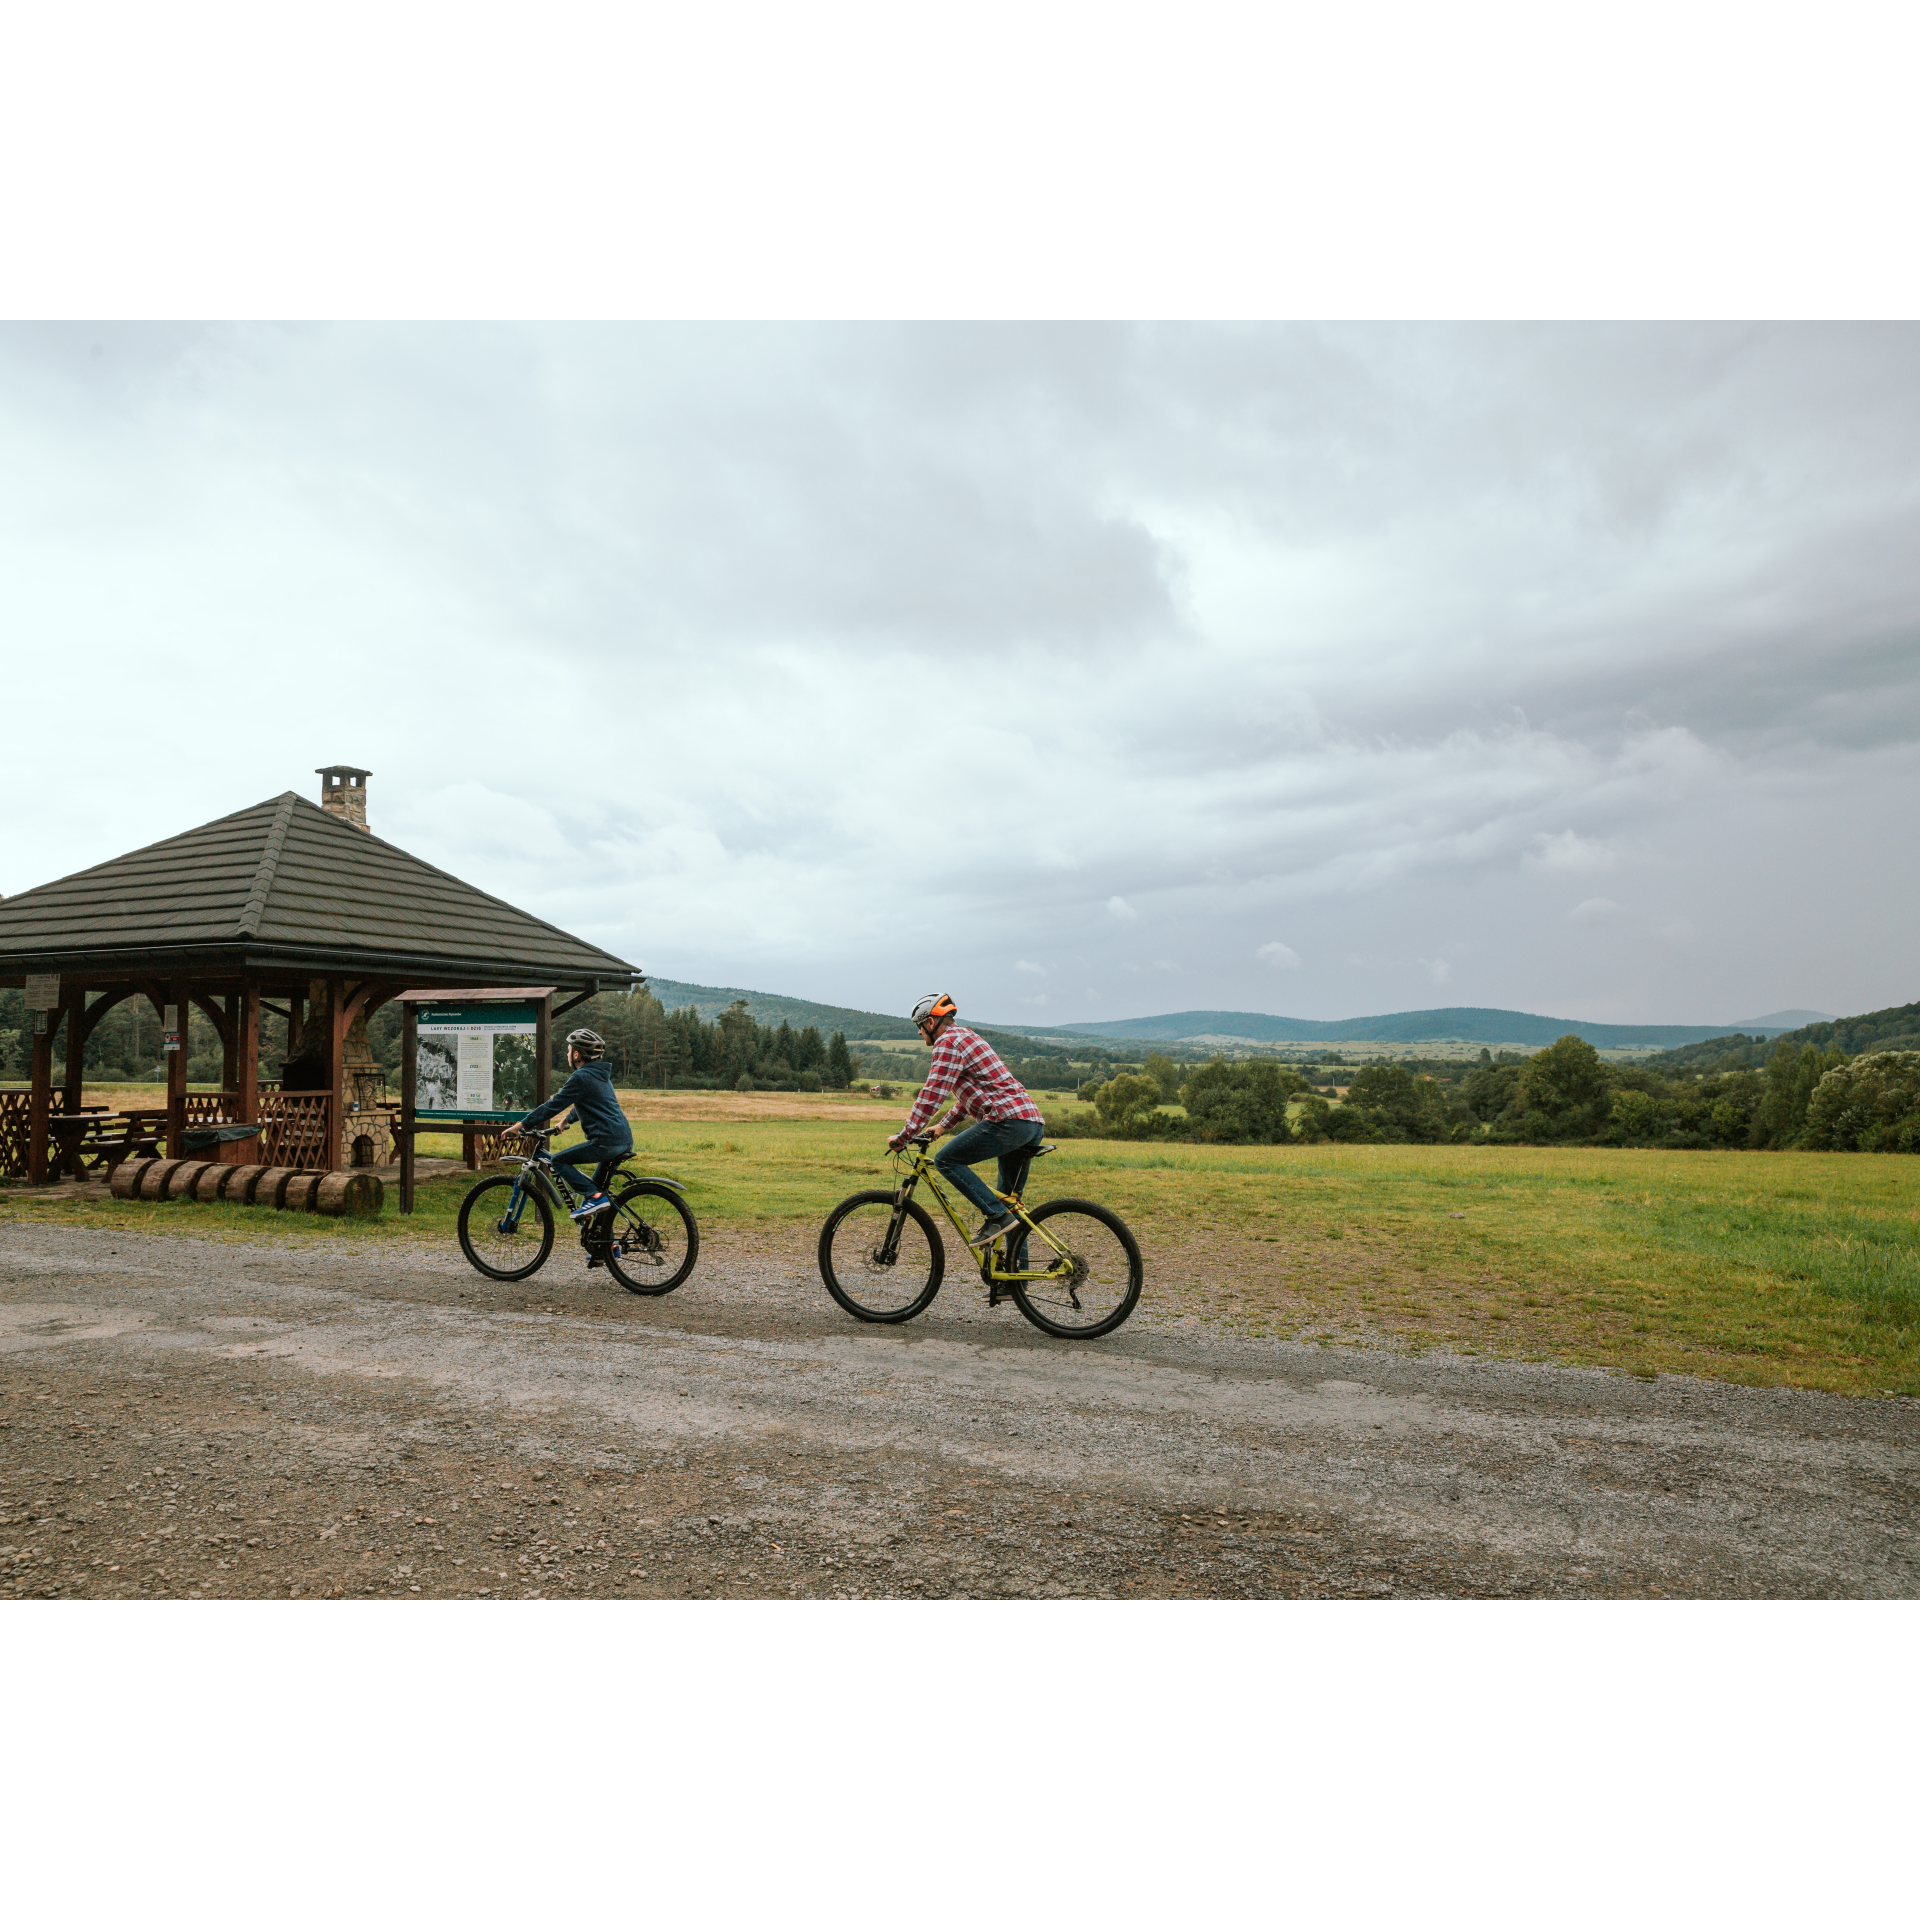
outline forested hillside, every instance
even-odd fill
[[[652,977],[646,987],[669,1013],[690,1006],[711,1021],[736,1004],[743,1005],[757,1022],[774,1027],[783,1020],[796,1027],[812,1025],[824,1031],[840,1030],[850,1042],[887,1039],[917,1040],[917,1031],[908,1018],[868,1012],[776,994],[736,988],[717,988]]]
[[[1661,1072],[1687,1073],[1763,1066],[1778,1047],[1836,1049],[1849,1056],[1872,1051],[1920,1050],[1920,1001],[1867,1014],[1814,1023],[1777,1036],[1734,1034],[1655,1054],[1642,1064]]]

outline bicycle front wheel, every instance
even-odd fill
[[[631,1293],[653,1296],[666,1294],[681,1284],[694,1267],[699,1249],[698,1228],[690,1209],[671,1186],[643,1178],[633,1178],[611,1190],[615,1207],[606,1215],[608,1240],[602,1256],[617,1282]]]
[[[480,1273],[493,1280],[511,1282],[528,1277],[546,1260],[554,1242],[554,1217],[546,1199],[536,1187],[516,1198],[516,1181],[509,1176],[482,1180],[469,1190],[458,1215],[458,1238],[464,1254]]]
[[[932,1218],[912,1200],[897,1208],[892,1190],[876,1189],[854,1194],[840,1204],[825,1222],[818,1243],[819,1270],[830,1294],[848,1313],[865,1322],[893,1324],[907,1321],[928,1307],[940,1287],[944,1269],[944,1247]]]
[[[1016,1305],[1030,1322],[1056,1338],[1085,1339],[1105,1334],[1122,1324],[1136,1306],[1143,1284],[1143,1259],[1132,1232],[1118,1216],[1102,1206],[1082,1200],[1057,1199],[1030,1210],[1036,1231],[1019,1228],[1007,1237],[1005,1261],[1012,1268],[1025,1258],[1027,1271],[1009,1282]]]

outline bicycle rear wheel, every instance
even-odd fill
[[[853,1194],[836,1208],[823,1226],[818,1243],[819,1270],[830,1294],[852,1316],[871,1323],[896,1324],[910,1319],[930,1305],[942,1282],[945,1250],[932,1218],[916,1203],[908,1201],[897,1208],[893,1190],[875,1189]]]
[[[458,1241],[471,1264],[483,1275],[496,1281],[517,1281],[530,1275],[548,1258],[554,1239],[554,1218],[548,1202],[538,1188],[529,1189],[516,1207],[514,1197],[516,1182],[512,1177],[493,1177],[474,1184],[463,1201],[458,1218]]]
[[[606,1245],[597,1249],[618,1283],[633,1294],[661,1296],[680,1285],[696,1264],[699,1245],[698,1228],[690,1209],[671,1186],[636,1176],[610,1189],[615,1207],[600,1217],[605,1221]]]
[[[1122,1324],[1137,1304],[1143,1282],[1143,1259],[1132,1232],[1116,1214],[1092,1202],[1060,1198],[1032,1209],[1030,1217],[1068,1250],[1064,1258],[1042,1234],[1020,1227],[1007,1237],[1005,1260],[1012,1267],[1024,1253],[1029,1268],[1024,1275],[1003,1280],[1026,1319],[1056,1338],[1085,1339],[1105,1334]]]

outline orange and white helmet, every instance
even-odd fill
[[[910,1016],[915,1024],[922,1027],[949,1017],[957,1016],[957,1007],[949,994],[941,992],[923,996],[916,1004]]]

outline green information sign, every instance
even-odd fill
[[[478,1003],[421,1003],[417,1015],[415,1112],[423,1118],[504,1122],[521,1118],[535,1103],[537,1009],[532,1002],[486,1002]]]

